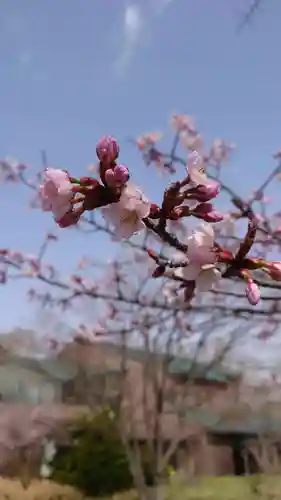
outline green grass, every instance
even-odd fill
[[[173,479],[170,486],[165,489],[165,494],[162,500],[281,500],[281,475],[279,476],[262,476],[240,477],[212,477],[199,480],[194,479],[187,485],[184,481],[177,478]],[[115,494],[110,500],[138,500],[137,492],[128,492],[121,494]]]
[[[187,484],[182,480],[178,478],[174,478],[168,488],[165,488],[165,493],[164,500],[281,500],[281,473],[280,476],[261,476],[239,477],[212,477],[199,480],[194,479]],[[134,491],[121,494],[117,494],[109,500],[138,500],[138,497]]]
[[[194,482],[188,486],[178,479],[173,481],[167,493],[165,500],[281,500],[281,476],[252,476],[248,477],[237,477],[205,478]]]
[[[165,487],[165,491],[164,500],[281,500],[281,476],[274,476],[229,477],[216,478],[212,477],[199,480],[194,479],[188,483],[178,477],[173,478],[169,487]],[[33,481],[28,489],[23,489],[19,481],[0,478],[0,500],[4,499],[15,500],[85,500],[84,496],[71,488],[66,486],[61,486],[48,481]],[[102,500],[138,500],[137,492],[134,491],[121,494],[115,494],[111,498]],[[89,498],[86,500],[98,500]]]

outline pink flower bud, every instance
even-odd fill
[[[151,204],[149,217],[156,219],[158,219],[160,217],[161,211],[160,207],[155,204]]]
[[[81,214],[76,213],[72,211],[68,211],[61,219],[57,220],[56,221],[57,225],[62,228],[64,228],[68,227],[77,223],[79,219]]]
[[[207,202],[214,198],[219,194],[220,190],[220,184],[213,182],[214,183],[209,183],[205,185],[199,185],[196,187],[190,190],[189,192],[192,196],[192,198],[197,200],[198,201],[203,202]]]
[[[207,222],[213,223],[222,221],[224,219],[224,215],[214,210],[213,205],[210,203],[203,203],[199,205],[193,210],[193,214],[197,217]]]
[[[246,296],[248,300],[251,305],[257,305],[260,300],[260,290],[258,285],[251,279],[249,279],[245,290]]]
[[[204,217],[204,218],[202,217],[205,222],[214,223],[220,222],[224,219],[224,215],[223,214],[219,212],[214,210],[214,211],[207,213]]]
[[[193,210],[193,212],[194,214],[200,216],[204,216],[208,213],[212,212],[213,211],[213,207],[212,203],[203,203],[199,205]]]
[[[96,153],[100,161],[108,162],[108,163],[112,162],[116,160],[119,154],[119,146],[115,138],[110,136],[103,136],[98,142],[96,148]]]
[[[127,167],[123,165],[119,164],[118,164],[112,169],[110,168],[106,170],[105,175],[105,180],[108,186],[115,187],[119,187],[124,185],[128,182],[129,178],[129,171]]]
[[[277,262],[271,262],[267,263],[267,270],[272,280],[273,279],[275,281],[281,281],[281,262]]]

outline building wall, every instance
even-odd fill
[[[14,363],[8,363],[0,366],[0,391],[1,397],[4,402],[19,402],[34,403],[34,404],[42,402],[58,402],[61,398],[61,390],[60,383],[53,381],[43,375],[31,370],[21,367]]]
[[[177,451],[176,462],[177,468],[183,470],[187,475],[196,476],[204,476],[213,475],[217,476],[224,475],[230,475],[234,473],[233,454],[230,444],[222,439],[220,442],[214,442],[213,438],[203,431],[201,433],[180,444]]]

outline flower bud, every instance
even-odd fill
[[[199,205],[192,211],[195,216],[207,222],[213,223],[222,221],[224,219],[224,215],[216,211],[211,203],[203,203]]]
[[[260,290],[258,285],[251,279],[249,279],[245,290],[246,296],[248,300],[251,305],[257,305],[260,300]]]
[[[107,169],[105,173],[105,181],[108,186],[113,187],[119,187],[123,186],[128,182],[129,178],[129,171],[127,167],[123,165],[119,164],[117,164],[113,169],[111,168]]]
[[[277,262],[271,262],[267,263],[266,269],[272,280],[273,279],[275,281],[281,281],[281,262]]]
[[[152,218],[156,219],[160,217],[161,211],[160,207],[159,206],[155,204],[151,204],[149,217]]]
[[[211,212],[210,212],[205,215],[203,219],[205,222],[214,223],[220,222],[224,219],[224,215],[221,213],[215,210]]]
[[[208,213],[212,212],[213,211],[213,207],[212,203],[201,203],[201,204],[197,206],[197,207],[193,209],[193,213],[197,216],[204,216]]]
[[[57,220],[56,221],[57,225],[62,228],[64,228],[68,227],[77,223],[79,219],[81,214],[77,213],[76,213],[73,211],[68,211],[61,219]]]
[[[220,190],[220,184],[213,182],[211,182],[205,185],[199,185],[194,188],[193,188],[188,192],[189,196],[191,199],[195,199],[200,202],[207,202],[214,198],[219,194]]]
[[[110,163],[114,161],[118,158],[119,152],[119,146],[115,138],[110,136],[103,136],[98,142],[96,148],[96,153],[100,161]]]

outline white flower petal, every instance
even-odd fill
[[[213,244],[214,240],[214,230],[212,225],[211,224],[203,223],[199,226],[198,231],[198,232],[202,233],[204,237],[204,244],[214,245]]]
[[[190,178],[193,184],[199,185],[197,184],[204,185],[209,181],[206,175],[202,172],[195,166],[191,166],[188,171]]]
[[[140,218],[144,218],[148,217],[148,216],[150,212],[150,208],[151,206],[148,200],[144,200],[139,203],[138,208],[137,210],[140,217]]]
[[[113,224],[117,239],[129,238],[134,235],[145,229],[145,225],[142,220],[144,218],[148,216],[150,211],[150,204],[143,194],[141,190],[132,185],[127,185],[123,191],[119,202],[113,204],[100,210],[104,218],[112,225]]]
[[[196,289],[200,292],[205,292],[210,290],[213,286],[217,284],[221,277],[221,274],[219,270],[218,270],[214,267],[208,267],[210,268],[202,269],[196,281]]]
[[[175,274],[183,278],[188,281],[191,281],[196,280],[201,271],[201,269],[200,265],[194,264],[189,264],[189,265],[183,268],[178,268],[180,269],[176,270]]]
[[[185,131],[180,133],[180,138],[181,142],[184,147],[193,151],[198,151],[202,149],[203,145],[203,139],[201,135],[200,134],[192,135]]]

